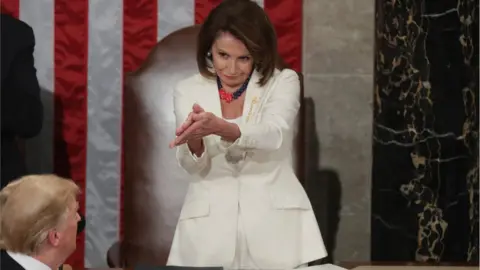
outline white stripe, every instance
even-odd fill
[[[158,0],[158,40],[162,39],[169,34],[175,31],[184,27],[191,26],[194,22],[194,0],[178,0],[174,1],[170,0]]]
[[[86,193],[86,220],[85,267],[106,267],[106,256],[108,249],[114,242],[119,240],[121,159],[122,82],[123,6],[122,1],[89,0],[88,75],[88,135],[87,158]]]
[[[28,169],[30,173],[53,173],[53,156],[54,146],[53,142],[54,114],[54,100],[53,96],[54,88],[54,25],[54,0],[19,0],[20,12],[19,17],[33,28],[36,44],[34,52],[35,66],[37,70],[37,75],[41,88],[41,96],[44,109],[44,116],[43,127],[41,133],[33,139],[27,140],[26,145],[26,161]]]
[[[257,3],[257,4],[263,8],[264,8],[264,0],[255,0],[253,1]]]

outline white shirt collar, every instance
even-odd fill
[[[19,264],[26,270],[52,270],[51,268],[38,260],[30,256],[24,254],[7,251],[7,254],[14,260]]]

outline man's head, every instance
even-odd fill
[[[77,213],[78,208],[77,197],[80,192],[79,188],[73,181],[53,175],[32,175],[23,177],[11,183],[0,191],[0,248],[14,252],[22,253],[33,257],[42,258],[50,262],[45,263],[61,264],[76,248],[77,223],[80,219]]]

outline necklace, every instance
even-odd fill
[[[227,101],[225,102],[230,103],[234,100],[238,99],[243,93],[247,88],[251,75],[250,75],[245,82],[241,85],[239,89],[232,93],[230,92],[225,91],[225,90],[222,85],[219,77],[217,75],[217,84],[219,92],[220,98],[222,100]]]

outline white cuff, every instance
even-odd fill
[[[192,174],[198,173],[204,169],[208,164],[209,158],[208,148],[205,141],[204,139],[204,150],[200,157],[198,157],[193,153],[190,150],[187,143],[186,143],[177,147],[177,158],[181,166],[188,172]]]
[[[225,140],[220,140],[220,146],[224,151],[228,150],[232,148],[242,148],[242,150],[252,149],[256,147],[257,141],[249,135],[253,133],[252,131],[256,128],[255,127],[251,125],[245,124],[238,124],[238,125],[240,132],[240,137],[236,140],[233,142],[223,141]]]

